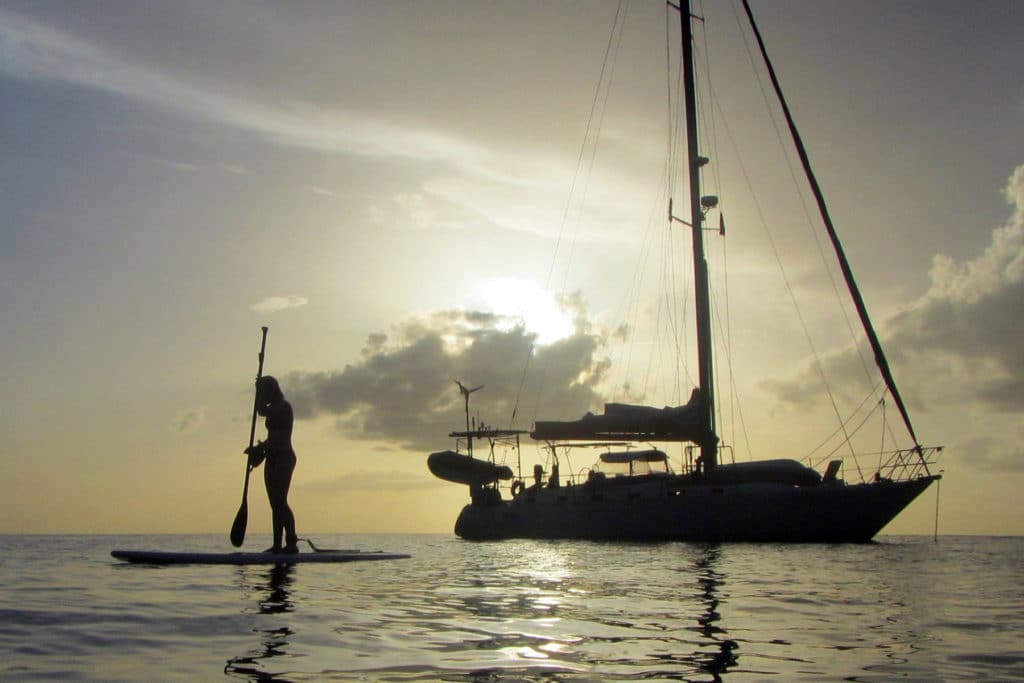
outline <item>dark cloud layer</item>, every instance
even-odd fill
[[[598,356],[604,342],[579,318],[575,334],[548,346],[536,346],[534,335],[498,316],[477,311],[448,311],[398,324],[390,336],[378,333],[369,335],[360,361],[335,372],[293,373],[285,381],[298,418],[336,416],[338,429],[351,438],[389,440],[411,449],[435,449],[445,445],[448,432],[465,427],[464,402],[453,380],[459,380],[468,386],[485,385],[485,389],[472,395],[471,414],[496,427],[528,427],[537,410],[550,419],[577,417],[601,403],[595,389],[608,371],[608,362]]]
[[[943,255],[934,257],[931,274],[932,286],[928,294],[907,311],[890,321],[890,333],[894,346],[940,357],[952,376],[960,380],[966,393],[998,411],[1021,411],[1024,407],[1024,291],[1024,166],[1019,166],[1011,177],[1005,190],[1005,196],[1013,207],[1012,217],[1006,225],[993,231],[991,242],[982,255],[963,264]]]

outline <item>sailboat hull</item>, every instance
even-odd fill
[[[868,542],[938,477],[928,476],[907,481],[802,486],[768,483],[724,485],[681,483],[679,478],[661,476],[640,485],[636,481],[616,492],[613,480],[599,487],[584,485],[554,489],[529,489],[513,500],[478,502],[465,506],[456,523],[455,534],[469,540],[495,540],[515,538],[655,541],[834,542]]]

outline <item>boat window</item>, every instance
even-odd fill
[[[628,476],[630,473],[630,465],[628,462],[622,463],[608,463],[602,462],[594,465],[593,469],[604,474],[609,477],[615,477]]]
[[[655,474],[667,474],[671,472],[665,460],[657,460],[652,461],[639,459],[627,462],[600,462],[593,465],[593,470],[604,474],[609,477],[636,476]]]

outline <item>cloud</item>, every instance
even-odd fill
[[[958,380],[956,390],[980,400],[994,410],[1019,411],[1024,409],[1024,273],[1024,168],[1023,164],[1014,171],[1005,190],[1005,196],[1013,208],[1011,219],[1005,225],[994,230],[990,244],[978,258],[960,263],[945,255],[935,255],[930,273],[931,285],[929,292],[909,308],[887,322],[888,336],[893,347],[906,350],[904,356],[929,356],[948,368],[948,375]]]
[[[1024,473],[1024,449],[1021,445],[1024,434],[1024,427],[1020,427],[1009,439],[1003,439],[990,436],[982,436],[969,438],[957,445],[957,451],[963,453],[969,458],[971,466],[990,471]]]
[[[194,164],[186,162],[170,160],[157,157],[151,157],[152,160],[156,165],[177,171],[188,172],[194,172],[200,169]]]
[[[909,388],[907,397],[912,404],[918,396],[928,396],[928,403],[957,403],[966,411],[976,402],[989,415],[1012,415],[1024,410],[1024,250],[1024,164],[1013,171],[1004,192],[1012,210],[1007,223],[993,230],[990,243],[978,257],[961,262],[941,253],[933,258],[928,292],[880,325],[886,350],[902,390]],[[824,372],[834,387],[860,391],[867,386],[861,361],[851,348],[823,357]],[[765,384],[776,398],[802,405],[821,395],[817,369],[806,369],[797,376]],[[972,445],[983,453],[994,453],[991,440],[975,439]],[[987,457],[990,463],[1006,464],[1007,458]],[[1019,449],[1002,448],[1004,452],[1012,452],[1019,458]],[[871,353],[860,350],[863,356],[870,359]]]
[[[375,334],[369,336],[359,361],[335,372],[292,373],[284,379],[285,389],[299,418],[335,416],[337,428],[352,438],[392,441],[408,449],[429,450],[443,446],[448,432],[465,426],[464,402],[452,380],[487,387],[472,395],[471,414],[498,428],[527,425],[535,412],[549,419],[575,418],[600,404],[598,389],[607,374],[609,362],[600,356],[604,343],[578,315],[575,335],[545,346],[537,346],[535,336],[519,325],[509,328],[505,317],[488,312],[453,310],[405,321],[395,326],[391,335]]]
[[[249,171],[245,168],[239,165],[224,163],[218,163],[217,166],[225,172],[237,175],[248,175]]]
[[[309,302],[305,297],[293,296],[275,296],[266,298],[250,306],[249,309],[258,313],[272,313],[291,308],[297,308],[305,305]]]
[[[475,141],[462,132],[400,123],[381,112],[364,112],[276,95],[264,83],[215,78],[212,71],[199,74],[146,63],[145,57],[115,46],[92,41],[10,11],[0,10],[0,74],[26,81],[63,84],[122,97],[165,111],[248,133],[271,145],[389,161],[417,162],[417,168],[429,170],[416,189],[379,202],[372,210],[378,222],[428,227],[478,225],[481,220],[504,229],[555,237],[563,232],[566,192],[575,173],[563,161],[518,142],[496,146]],[[576,238],[586,240],[621,240],[628,236],[637,205],[648,207],[646,192],[638,193],[628,174],[618,170],[589,178],[585,216],[578,207],[573,213]],[[196,170],[191,165],[167,160],[163,165],[180,170]],[[632,154],[645,154],[634,141],[627,150]],[[227,172],[245,172],[240,166],[221,165]],[[330,188],[312,187],[312,191],[330,196]]]
[[[0,10],[0,73],[23,80],[61,83],[110,93],[140,101],[171,111],[258,134],[274,144],[362,156],[462,163],[480,156],[481,150],[469,142],[444,133],[389,123],[378,116],[364,116],[353,112],[319,107],[306,102],[286,101],[262,101],[239,84],[209,82],[197,77],[184,77],[150,66],[117,51],[8,11]]]

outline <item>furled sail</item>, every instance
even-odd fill
[[[695,388],[687,404],[681,406],[658,408],[647,406],[616,403],[606,403],[604,415],[588,413],[579,420],[571,421],[537,421],[531,435],[534,439],[551,441],[564,440],[636,440],[687,441],[703,443],[714,436],[706,422],[703,397],[699,390]]]

